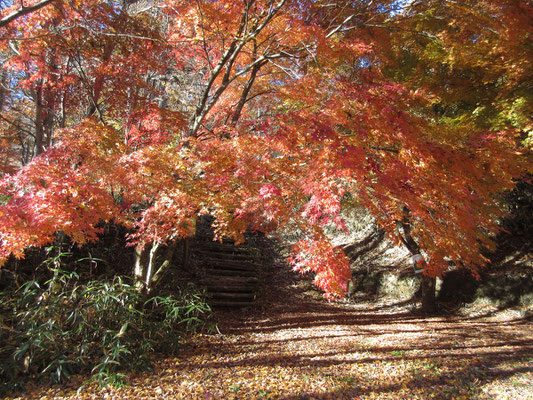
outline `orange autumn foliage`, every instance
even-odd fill
[[[429,10],[399,10],[396,1],[381,1],[376,7],[352,2],[268,0],[221,1],[164,1],[138,14],[105,2],[57,2],[6,26],[4,35],[28,35],[26,43],[8,62],[13,71],[25,71],[20,87],[44,90],[50,112],[64,113],[63,123],[57,126],[44,152],[16,172],[3,178],[0,208],[0,258],[4,263],[10,255],[22,258],[25,248],[51,242],[56,231],[63,231],[79,243],[98,238],[98,223],[111,220],[131,228],[131,242],[141,247],[155,241],[164,243],[192,235],[198,215],[209,213],[215,217],[216,238],[230,236],[240,240],[248,227],[273,234],[281,227],[294,226],[307,237],[295,247],[291,259],[298,270],[316,272],[316,284],[330,296],[342,296],[350,276],[349,263],[342,251],[331,244],[323,228],[332,225],[341,231],[345,229],[342,212],[352,201],[367,208],[396,243],[401,243],[396,225],[409,209],[413,236],[428,259],[427,273],[433,276],[445,271],[450,261],[474,271],[486,262],[479,248],[489,246],[504,210],[497,195],[512,188],[517,178],[531,169],[530,153],[519,145],[519,138],[529,123],[482,126],[446,122],[434,114],[435,104],[447,95],[437,90],[438,82],[426,80],[414,67],[400,78],[394,47],[405,32],[391,28],[413,21],[409,28],[417,31],[416,17]],[[499,55],[512,37],[522,37],[523,29],[508,29],[491,41],[500,45]],[[527,70],[497,69],[499,76],[512,82],[528,78]],[[472,30],[481,25],[483,14],[453,11],[472,20]],[[497,1],[474,1],[481,10],[492,10]],[[440,35],[444,43],[452,41],[456,52],[459,41]],[[512,10],[504,8],[507,21]],[[515,11],[530,8],[521,4]]]

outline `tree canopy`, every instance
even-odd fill
[[[240,241],[247,228],[274,234],[280,228],[298,230],[303,237],[290,258],[296,269],[316,272],[315,283],[330,296],[342,296],[350,276],[349,263],[342,250],[334,246],[324,232],[325,226],[345,230],[342,211],[348,207],[365,206],[395,243],[416,244],[410,251],[424,254],[427,276],[440,275],[451,263],[475,271],[486,262],[479,248],[490,247],[505,209],[500,195],[533,170],[531,162],[532,108],[533,6],[526,0],[408,1],[227,0],[57,1],[14,2],[0,15],[1,88],[0,262],[23,256],[26,248],[48,244],[60,230],[79,244],[98,239],[102,222],[114,222],[130,228],[130,241],[141,253],[192,235],[197,217],[203,214],[214,215],[216,238],[232,237]],[[148,286],[154,272],[151,264],[140,273]]]

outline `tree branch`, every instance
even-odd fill
[[[25,7],[24,6],[10,14],[0,19],[0,28],[5,26],[22,16],[29,14],[42,8],[49,4],[53,3],[56,0],[43,0],[31,6]]]
[[[395,222],[397,223],[398,233],[401,240],[410,252],[412,254],[420,254],[420,246],[416,242],[412,236],[411,231],[410,212],[407,207],[403,207],[403,219]]]
[[[267,61],[265,60],[264,62],[258,63],[253,66],[249,79],[244,88],[242,92],[241,98],[240,98],[235,111],[232,117],[231,121],[232,125],[236,125],[240,117],[250,91],[254,83],[258,73],[260,69]]]
[[[259,23],[248,31],[249,7],[253,2],[246,2],[239,26],[234,39],[217,64],[211,72],[206,86],[200,101],[197,106],[188,131],[186,136],[191,137],[196,137],[198,130],[207,114],[218,100],[220,96],[226,89],[230,83],[234,81],[237,77],[246,74],[258,63],[263,61],[267,58],[264,56],[250,64],[232,77],[231,74],[235,62],[245,45],[256,38],[259,34],[268,24],[285,4],[286,0],[279,0],[275,5],[273,0],[267,14],[263,21]],[[222,81],[219,87],[211,94],[215,81],[222,73]]]

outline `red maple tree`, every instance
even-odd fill
[[[323,228],[332,225],[345,230],[341,212],[352,205],[364,206],[395,241],[426,257],[426,276],[440,275],[451,263],[474,271],[486,262],[479,249],[489,245],[504,209],[497,194],[512,188],[516,179],[531,169],[529,149],[519,147],[520,135],[531,130],[530,97],[498,96],[502,118],[484,126],[474,121],[459,123],[436,112],[440,106],[460,103],[460,99],[439,86],[440,75],[425,77],[432,56],[451,61],[446,79],[467,89],[480,83],[465,80],[466,68],[492,70],[494,81],[503,80],[506,93],[530,79],[528,68],[499,67],[498,57],[517,60],[524,56],[523,47],[507,48],[508,42],[524,42],[530,25],[518,16],[532,6],[519,3],[503,7],[498,0],[471,1],[465,6],[442,11],[435,2],[400,7],[396,1],[347,2],[247,0],[241,1],[187,1],[140,2],[56,1],[4,23],[2,48],[10,74],[21,74],[17,86],[33,106],[35,158],[17,171],[3,176],[0,210],[0,259],[4,261],[11,255],[22,258],[25,248],[49,243],[60,230],[79,243],[98,238],[98,223],[111,220],[129,227],[138,254],[134,275],[148,291],[169,263],[170,251],[161,265],[156,265],[156,255],[164,246],[171,250],[178,239],[192,235],[198,215],[209,213],[215,217],[216,238],[230,236],[240,240],[247,227],[273,233],[281,226],[297,228],[305,238],[295,248],[291,259],[297,269],[316,272],[316,284],[330,296],[342,296],[350,276],[349,262],[341,250],[331,244]],[[498,33],[492,36],[482,30],[484,19],[492,12],[503,14]],[[493,46],[495,55],[484,59],[474,48],[476,41]],[[422,26],[436,12],[442,12],[447,25]],[[455,30],[449,28],[460,16],[465,18]],[[520,26],[506,26],[515,15]],[[2,22],[18,9],[5,10]],[[409,65],[401,56],[417,58]],[[462,73],[454,74],[455,65],[461,65]],[[474,115],[467,107],[461,115]]]

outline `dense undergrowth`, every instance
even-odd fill
[[[101,386],[109,385],[120,386],[125,383],[125,372],[135,370],[150,370],[155,353],[177,354],[180,340],[184,333],[207,327],[210,311],[201,292],[192,285],[176,289],[172,295],[144,298],[126,277],[117,276],[110,280],[96,280],[83,282],[76,272],[53,269],[53,277],[44,282],[29,280],[19,287],[10,287],[0,293],[0,393],[21,389],[24,382],[31,379],[53,383],[66,382],[75,373],[87,374]]]

